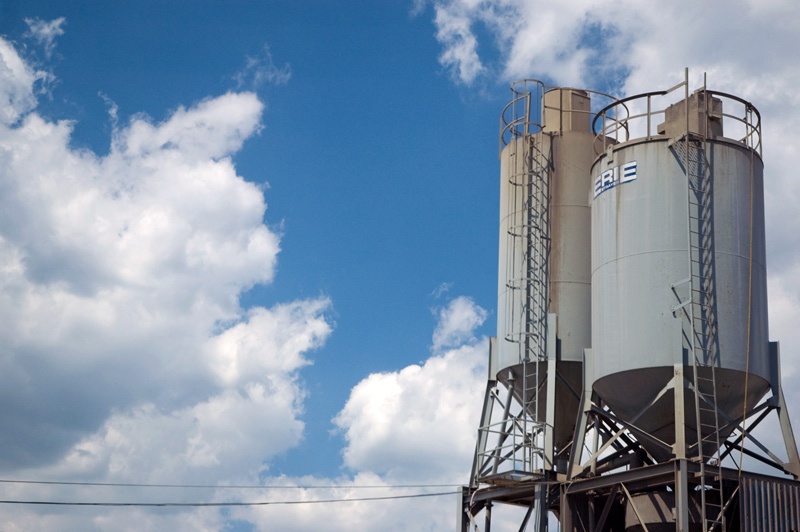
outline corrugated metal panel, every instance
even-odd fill
[[[800,482],[775,478],[767,479],[762,477],[744,476],[740,479],[740,514],[742,525],[741,532],[800,532]]]

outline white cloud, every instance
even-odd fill
[[[279,530],[289,532],[320,530],[331,532],[347,532],[355,529],[367,532],[380,531],[401,532],[413,529],[428,532],[451,529],[455,519],[455,494],[437,497],[376,501],[367,501],[327,504],[292,505],[237,509],[232,512],[233,516],[254,523],[258,530]],[[373,473],[360,473],[351,479],[343,478],[333,480],[335,488],[324,490],[299,489],[265,492],[270,495],[249,493],[243,494],[243,498],[250,501],[314,501],[336,499],[351,499],[406,495],[420,493],[421,489],[361,489],[361,487],[388,485],[383,479]],[[331,485],[331,479],[320,479],[312,477],[277,479],[276,484],[309,485]],[[454,491],[449,488],[436,488],[428,492],[441,492]]]
[[[558,84],[596,87],[599,81],[625,88],[627,93],[645,92],[670,83],[661,83],[665,78],[680,74],[685,65],[699,71],[731,71],[747,80],[768,72],[780,74],[798,70],[785,60],[785,50],[794,48],[799,38],[795,29],[800,18],[800,8],[796,3],[776,1],[765,6],[760,2],[743,2],[735,9],[722,0],[698,3],[684,0],[654,7],[646,3],[625,0],[611,4],[597,0],[573,0],[561,2],[532,2],[521,0],[434,0],[434,20],[445,66],[452,68],[462,82],[470,84],[478,71],[488,69],[499,72],[505,81],[530,77],[551,80]],[[474,28],[481,24],[488,30],[488,39],[478,42]],[[486,63],[493,52],[499,52],[498,64]],[[759,78],[759,85],[772,83],[773,79]],[[748,47],[737,46],[746,35]],[[736,55],[729,52],[738,47]]]
[[[435,299],[438,299],[448,292],[452,288],[453,284],[446,282],[439,285],[431,294]]]
[[[62,27],[66,22],[64,16],[50,21],[45,21],[38,18],[26,18],[25,21],[29,28],[27,35],[35,39],[38,43],[44,47],[46,57],[50,58],[55,47],[55,38],[64,34],[64,30]]]
[[[487,316],[487,312],[475,304],[473,300],[463,295],[450,301],[447,306],[438,309],[438,324],[433,336],[433,350],[436,354],[444,348],[460,345],[474,338],[473,334],[476,328],[483,324]]]
[[[168,120],[161,124],[154,125],[144,119],[134,119],[128,127],[116,135],[114,148],[115,152],[126,155],[144,157],[154,154],[174,155],[182,159],[216,159],[227,156],[239,150],[244,140],[260,129],[260,116],[264,106],[253,93],[229,93],[220,97],[205,100],[188,110],[182,107],[178,108]]]
[[[297,443],[302,435],[303,423],[297,419],[299,396],[298,388],[292,380],[275,378],[266,383],[250,383],[239,389],[230,389],[186,408],[163,412],[153,403],[135,407],[124,414],[116,414],[107,419],[100,431],[78,443],[60,463],[49,471],[53,478],[66,478],[91,472],[102,478],[133,482],[168,483],[176,480],[201,482],[210,478],[226,478],[232,474],[258,474],[262,461],[284,451]]]
[[[117,104],[109,97],[102,92],[98,92],[98,96],[102,98],[108,109],[108,113],[109,117],[112,127],[116,130],[118,125],[118,118],[119,108]]]
[[[246,64],[244,68],[233,77],[239,87],[250,86],[253,90],[258,88],[266,83],[277,85],[285,84],[291,79],[291,68],[289,64],[285,64],[282,68],[278,68],[275,64],[269,46],[265,45],[260,55],[254,56],[246,56]]]
[[[486,338],[476,340],[473,335],[475,330],[484,320],[487,312],[463,296],[453,300],[439,315],[439,322],[434,335],[435,354],[421,365],[412,365],[396,372],[373,374],[354,387],[346,404],[333,421],[344,433],[347,443],[344,454],[344,464],[353,470],[375,472],[395,481],[417,482],[434,479],[458,482],[466,478],[474,449],[474,443],[482,397],[481,391],[485,385],[488,342]],[[446,346],[452,349],[442,352]]]
[[[136,508],[112,508],[95,515],[85,511],[77,512],[73,509],[65,511],[55,509],[48,512],[32,513],[26,508],[8,510],[0,519],[0,525],[5,532],[25,532],[31,530],[37,530],[51,532],[72,532],[76,530],[87,532],[162,532],[166,530],[177,532],[218,532],[225,529],[224,519],[216,508],[155,512],[151,510]]]
[[[600,21],[592,28],[590,14],[601,8],[612,13],[614,8],[595,0],[583,1],[539,3],[516,0],[477,1],[473,0],[442,0],[433,2],[435,11],[434,22],[437,28],[437,39],[443,46],[440,63],[451,70],[456,78],[469,85],[481,74],[491,71],[502,71],[502,77],[509,80],[540,75],[568,84],[582,85],[585,68],[602,58],[586,42],[587,35],[604,27],[605,23]],[[502,65],[487,64],[479,52],[482,48],[484,58],[492,48],[500,52]],[[491,36],[491,42],[479,42],[476,33],[476,26],[485,27]]]
[[[458,10],[452,4],[449,9],[439,6],[435,8],[436,12],[435,21],[437,28],[437,39],[446,46],[439,58],[441,64],[446,67],[454,69],[458,79],[467,84],[472,83],[485,69],[477,53],[477,40],[472,30],[472,24],[469,9]]]
[[[283,490],[261,494],[250,492],[240,494],[247,501],[311,501],[404,495],[454,491],[453,487],[391,489],[362,489],[366,486],[430,483],[461,484],[467,479],[472,461],[486,373],[488,339],[474,339],[474,330],[483,320],[474,316],[485,316],[486,312],[466,297],[458,297],[440,313],[436,331],[453,327],[461,332],[446,351],[434,354],[421,365],[412,365],[395,372],[371,374],[354,387],[346,404],[334,419],[334,423],[344,435],[347,444],[343,452],[344,465],[355,475],[332,479],[309,477],[268,479],[268,484],[301,486],[318,485],[334,486],[327,490],[309,489]],[[366,502],[349,502],[332,506],[317,504],[235,509],[233,516],[256,524],[259,530],[305,531],[322,529],[333,532],[344,532],[355,529],[366,531],[448,530],[455,520],[456,494],[436,497]],[[462,321],[454,327],[459,315]],[[502,518],[495,523],[502,527]]]
[[[444,479],[449,482],[463,482],[468,477],[475,441],[482,397],[481,390],[485,385],[488,341],[449,351],[445,354],[431,357],[421,366],[413,365],[396,372],[371,375],[354,387],[346,404],[334,421],[344,432],[347,443],[344,453],[344,464],[355,471],[373,471],[395,481],[416,482]]]
[[[271,309],[255,308],[248,313],[247,320],[229,328],[211,341],[209,352],[209,362],[220,382],[227,386],[236,386],[260,375],[279,377],[289,375],[310,363],[302,356],[305,352],[320,347],[331,331],[330,324],[319,316],[331,305],[328,299],[319,299],[275,306]]]
[[[12,45],[4,39],[0,39],[0,124],[10,125],[16,122],[20,116],[34,108],[37,102],[34,92],[34,84],[43,77],[43,73],[35,71],[22,59]]]
[[[131,482],[197,482],[220,478],[257,478],[272,458],[298,443],[303,435],[302,404],[305,392],[298,371],[309,363],[305,354],[322,345],[332,330],[326,316],[331,301],[320,298],[244,310],[238,304],[241,293],[256,284],[272,281],[281,237],[263,223],[266,207],[262,189],[237,175],[232,158],[245,140],[260,131],[263,105],[253,92],[231,93],[179,108],[160,124],[139,115],[115,130],[108,156],[71,148],[72,122],[52,122],[35,112],[37,75],[6,40],[0,39],[0,278],[0,390],[5,412],[0,418],[0,470],[23,477]],[[58,530],[220,530],[222,521],[217,510],[164,515],[145,511],[98,511],[89,517],[61,510],[34,512],[29,507],[0,507],[0,528]],[[71,490],[55,486],[34,494],[31,486],[5,486],[5,494],[57,500],[69,498]],[[135,521],[117,517],[134,513]]]
[[[380,489],[397,484],[440,483],[459,484],[467,478],[472,458],[486,372],[487,338],[474,339],[474,329],[462,336],[466,342],[429,358],[422,366],[412,365],[396,372],[371,375],[358,384],[334,422],[345,435],[344,465],[353,473],[336,478],[265,476],[259,458],[294,444],[301,428],[291,413],[297,406],[297,389],[290,380],[266,379],[267,384],[233,385],[243,373],[284,376],[307,362],[297,355],[315,344],[328,326],[320,318],[310,320],[302,335],[287,331],[275,341],[271,328],[261,329],[261,312],[246,322],[255,328],[252,337],[237,324],[208,344],[220,362],[229,360],[231,348],[239,353],[238,370],[220,369],[215,372],[231,385],[219,395],[180,409],[165,410],[149,403],[107,418],[102,428],[76,445],[67,457],[51,468],[38,468],[32,472],[47,478],[102,478],[119,482],[173,483],[176,477],[197,484],[224,471],[228,480],[249,485],[261,480],[267,486],[288,486],[295,489],[261,490],[215,490],[214,494],[193,490],[138,490],[110,488],[8,485],[4,495],[12,499],[153,500],[192,502],[200,500],[253,502],[306,501],[313,504],[231,507],[225,517],[215,509],[176,510],[168,513],[139,509],[88,509],[78,518],[73,509],[54,509],[52,514],[32,515],[25,507],[0,508],[0,524],[13,531],[19,525],[56,532],[79,528],[92,531],[221,530],[233,519],[253,524],[257,530],[281,530],[292,532],[323,529],[335,532],[357,529],[367,531],[442,530],[453,526],[456,494],[427,498],[318,504],[314,501],[384,497],[455,491],[450,487]],[[296,315],[317,316],[327,303],[300,303],[273,310],[269,322],[288,326],[304,321]],[[266,351],[282,354],[265,363],[247,358],[261,340],[256,331],[272,344]],[[497,525],[518,523],[501,512],[494,521]],[[295,425],[295,432],[274,430],[280,424]],[[469,302],[467,298],[456,298],[449,306],[454,308]],[[436,330],[440,330],[449,319],[441,317]],[[284,389],[269,389],[284,381]],[[473,315],[486,312],[476,306]],[[306,488],[314,486],[331,486],[326,489]]]

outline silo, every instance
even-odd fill
[[[684,432],[687,447],[697,442],[694,368],[702,378],[714,370],[716,407],[722,415],[734,420],[742,417],[745,400],[749,411],[766,394],[772,380],[768,337],[763,182],[763,164],[753,136],[758,133],[757,112],[752,123],[741,124],[744,137],[729,138],[722,129],[722,100],[709,91],[698,91],[687,100],[668,106],[655,136],[650,133],[650,100],[647,94],[647,130],[641,138],[626,138],[602,152],[592,166],[592,345],[594,365],[593,390],[617,416],[673,447],[678,433]],[[675,386],[684,388],[685,427],[676,427]],[[644,439],[640,442],[658,461],[670,458],[663,448]],[[609,120],[606,130],[618,128],[624,122]],[[683,449],[673,449],[673,455],[686,456]],[[630,122],[621,127],[628,132],[635,130]],[[624,104],[631,109],[638,103],[632,99]],[[723,440],[732,428],[719,430]],[[702,436],[714,430],[708,422]],[[724,95],[728,105],[737,99]]]
[[[489,531],[494,503],[528,507],[519,529],[547,530],[548,512],[558,515],[560,531],[587,532],[796,530],[800,461],[780,381],[779,344],[768,339],[761,118],[750,102],[703,87],[690,96],[688,68],[683,82],[670,89],[616,100],[606,107],[591,104],[590,91],[548,88],[539,82],[525,81],[513,85],[514,98],[501,117],[501,201],[498,291],[498,337],[490,342],[490,368],[470,484],[460,491],[457,531],[477,529],[476,514],[481,511]],[[784,461],[751,433],[770,412],[777,413],[787,457]],[[744,455],[793,477],[795,481],[742,470]],[[498,381],[507,387],[502,398]]]
[[[545,420],[546,398],[543,391],[547,377],[547,354],[549,337],[559,379],[555,379],[553,444],[557,450],[569,441],[573,433],[582,383],[583,351],[591,341],[590,231],[591,215],[589,201],[591,186],[590,174],[595,136],[591,130],[591,101],[588,91],[562,88],[548,89],[538,82],[527,80],[514,84],[515,101],[509,106],[517,106],[502,132],[498,296],[498,351],[497,380],[514,387],[514,395],[520,403],[526,405],[534,419]]]

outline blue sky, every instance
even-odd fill
[[[687,65],[695,77],[707,70],[712,87],[751,99],[764,115],[772,337],[783,342],[785,376],[792,377],[800,338],[790,317],[800,310],[799,236],[793,228],[800,196],[792,168],[799,135],[791,117],[800,116],[796,93],[800,70],[784,53],[797,47],[800,12],[792,2],[676,4],[653,10],[636,2],[567,1],[557,5],[509,0],[237,2],[69,2],[0,0],[0,161],[0,302],[4,415],[0,417],[0,477],[107,482],[337,485],[337,490],[268,493],[80,491],[81,498],[244,500],[376,496],[356,485],[463,482],[467,478],[485,376],[486,338],[495,332],[498,219],[498,121],[512,80],[524,77],[627,94],[663,89],[679,82]],[[451,526],[455,504],[449,499],[415,503],[353,504],[346,520],[331,509],[156,512],[147,510],[45,511],[23,507],[0,507],[2,529],[75,530],[246,530],[387,529],[440,530]],[[6,498],[61,499],[78,495],[71,489],[4,486]],[[731,53],[744,33],[752,36],[747,49]],[[693,23],[714,16],[714,28]]]
[[[396,370],[426,358],[435,317],[430,311],[448,299],[431,296],[442,283],[452,283],[454,292],[467,290],[483,308],[491,308],[494,298],[497,187],[495,183],[497,112],[506,96],[502,86],[494,93],[473,94],[454,86],[448,72],[439,65],[430,17],[412,17],[407,2],[358,2],[346,9],[336,2],[265,4],[261,2],[207,2],[202,9],[187,9],[186,3],[124,3],[120,6],[76,5],[74,13],[48,2],[18,7],[16,22],[4,31],[24,42],[25,18],[67,18],[50,64],[58,81],[44,106],[53,118],[76,120],[72,145],[107,153],[111,126],[105,96],[118,106],[121,125],[138,112],[159,122],[177,107],[232,90],[255,90],[266,106],[262,132],[247,140],[235,159],[238,174],[249,181],[268,184],[265,222],[283,234],[275,281],[242,294],[242,306],[263,305],[322,294],[331,298],[335,332],[302,374],[309,392],[306,403],[306,441],[275,465],[282,472],[335,474],[340,466],[340,438],[329,436],[330,420],[345,402],[351,388],[371,372]],[[246,68],[247,56],[265,61],[267,50],[277,70],[291,73],[289,80],[278,85],[267,82],[255,87],[246,72],[241,88],[235,77]]]

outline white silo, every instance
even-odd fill
[[[745,397],[749,411],[764,397],[772,380],[768,338],[763,185],[763,165],[759,152],[760,134],[757,123],[744,127],[749,133],[743,140],[726,137],[722,125],[722,101],[709,91],[699,91],[685,101],[668,106],[656,135],[624,140],[602,152],[593,165],[592,240],[593,333],[592,340],[594,367],[593,390],[622,419],[635,425],[670,446],[676,443],[674,391],[666,387],[674,378],[676,365],[684,367],[684,385],[692,383],[695,366],[704,378],[714,369],[716,404],[722,414],[733,420],[742,416]],[[685,445],[695,444],[697,427],[692,386],[688,386],[685,400]],[[682,452],[646,442],[642,443],[659,460]],[[608,119],[606,129],[615,128],[620,124]],[[734,426],[719,434],[723,440]]]
[[[501,137],[500,219],[498,285],[498,348],[497,379],[507,385],[512,377],[516,399],[524,400],[534,419],[544,421],[546,417],[546,394],[548,337],[554,350],[555,366],[560,378],[556,380],[554,415],[560,421],[551,427],[555,454],[571,439],[579,399],[571,390],[581,389],[583,352],[591,340],[590,231],[591,216],[588,195],[591,188],[590,172],[595,136],[591,130],[591,100],[587,91],[545,87],[538,81],[524,80],[512,87],[519,100],[511,104],[512,113],[520,116],[508,119]]]

